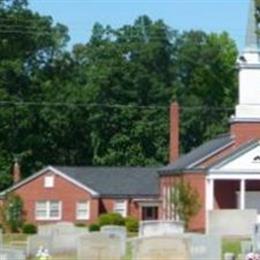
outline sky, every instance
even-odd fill
[[[249,5],[249,0],[29,0],[30,6],[33,10],[45,15],[51,15],[55,22],[59,22],[68,26],[71,39],[69,45],[71,46],[76,43],[86,43],[91,34],[91,30],[94,23],[98,22],[104,25],[111,25],[114,29],[126,24],[132,24],[137,17],[145,14],[154,20],[161,19],[169,26],[173,29],[182,31],[184,30],[199,29],[208,32],[218,32],[227,31],[236,42],[240,50],[243,50]]]

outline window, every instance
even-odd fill
[[[124,217],[128,216],[127,215],[127,200],[116,200],[114,206],[114,212],[117,213],[118,213]]]
[[[57,220],[61,219],[61,210],[62,212],[61,202],[59,201],[37,201],[36,203],[35,210],[36,220]]]
[[[145,206],[143,207],[142,208],[142,220],[157,220],[158,218],[158,207],[156,206]]]
[[[88,220],[89,218],[89,201],[79,201],[81,202],[77,202],[76,209],[76,216],[77,220]]]
[[[46,188],[50,188],[54,187],[54,176],[46,176],[44,179],[44,187]]]

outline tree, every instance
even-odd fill
[[[1,209],[2,214],[2,221],[4,228],[12,232],[16,232],[22,227],[24,219],[23,212],[23,202],[21,198],[17,195],[13,193],[9,193],[11,194],[8,194]]]
[[[174,212],[175,216],[175,219],[179,219],[184,222],[185,226],[188,227],[189,222],[192,217],[196,215],[199,211],[201,206],[201,201],[200,203],[198,191],[194,188],[192,187],[190,183],[181,179],[176,183],[172,189],[171,196],[171,200],[170,200],[173,205]]]
[[[71,52],[65,49],[69,37],[66,26],[54,24],[51,17],[42,16],[30,10],[25,0],[0,0],[0,163],[1,190],[11,184],[10,168],[14,155],[20,156],[23,176],[24,178],[45,165],[112,165],[116,166],[159,165],[168,163],[168,107],[172,100],[177,100],[181,106],[181,137],[182,151],[186,152],[215,135],[227,129],[227,118],[231,112],[221,108],[234,106],[237,85],[234,67],[237,51],[234,43],[227,34],[208,34],[197,31],[179,33],[168,26],[162,20],[154,21],[147,16],[138,17],[134,22],[116,29],[98,24],[94,25],[91,39],[85,43],[76,44]],[[186,106],[199,109],[186,110]]]
[[[256,19],[259,26],[260,20],[260,0],[255,0],[256,12]]]
[[[213,33],[207,34],[201,31],[189,31],[180,36],[176,45],[174,60],[176,64],[176,71],[177,76],[174,80],[176,98],[182,107],[181,122],[181,133],[182,151],[186,152],[204,142],[221,133],[227,131],[228,127],[229,118],[233,111],[229,109],[234,107],[237,96],[237,72],[235,66],[237,51],[235,44],[229,37],[227,33],[217,34]],[[185,111],[185,107],[194,107]]]

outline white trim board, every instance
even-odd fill
[[[260,174],[254,173],[249,173],[251,174],[245,173],[236,173],[232,174],[228,173],[225,174],[223,173],[219,174],[210,174],[205,178],[208,180],[212,179],[215,180],[260,180]]]
[[[51,166],[48,166],[46,167],[27,178],[13,186],[1,192],[0,195],[1,196],[5,195],[5,194],[14,190],[20,187],[42,175],[49,171],[65,179],[71,183],[84,190],[90,193],[91,195],[96,197],[99,196],[99,193],[98,193],[92,189],[82,184],[76,180],[70,177],[64,173],[55,168]]]

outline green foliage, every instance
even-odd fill
[[[13,193],[9,193],[11,194],[8,194],[6,199],[4,202],[2,210],[2,215],[3,219],[2,220],[4,225],[6,225],[8,229],[12,232],[17,232],[22,227],[24,219],[23,218],[23,202],[21,198],[17,195]]]
[[[177,216],[185,223],[186,227],[187,227],[191,218],[197,214],[200,209],[201,205],[198,192],[195,188],[193,188],[189,182],[183,180],[179,180],[174,186],[171,193],[171,202],[174,206],[175,219]]]
[[[223,258],[222,259],[224,258],[224,254],[229,252],[230,253],[234,253],[237,257],[240,253],[241,255],[241,240],[235,238],[227,239],[227,238],[222,240],[222,254]]]
[[[86,227],[86,224],[81,222],[77,222],[73,224],[77,227]]]
[[[125,219],[125,225],[128,232],[137,233],[139,228],[139,223],[137,219],[133,217],[128,217],[126,218]]]
[[[90,41],[75,45],[72,51],[68,51],[64,48],[69,38],[67,28],[60,24],[54,24],[51,17],[42,16],[30,10],[26,2],[22,0],[13,1],[1,0],[0,5],[0,18],[11,28],[15,28],[11,34],[1,28],[0,43],[0,100],[7,102],[0,105],[0,190],[8,187],[11,183],[9,171],[14,155],[19,156],[24,178],[45,165],[103,165],[112,166],[160,165],[168,162],[168,108],[171,100],[177,100],[182,107],[195,106],[199,109],[182,109],[181,120],[181,129],[182,151],[185,152],[227,129],[228,118],[232,111],[220,108],[233,107],[236,101],[237,89],[236,72],[234,68],[237,52],[234,42],[226,33],[216,34],[193,31],[181,33],[171,29],[161,20],[153,21],[147,16],[137,18],[133,23],[116,29],[98,24],[94,25]]]
[[[88,230],[89,228],[89,232],[93,232],[101,230],[100,229],[100,228],[99,224],[90,224]]]
[[[36,234],[37,232],[37,226],[33,224],[29,223],[25,224],[22,226],[22,232],[25,234]]]
[[[255,0],[256,12],[256,19],[258,23],[259,26],[260,20],[260,0]]]
[[[116,213],[106,213],[108,214],[103,214],[99,216],[98,221],[100,227],[107,225],[117,225],[121,226],[125,225],[125,221],[123,217],[120,214]]]

